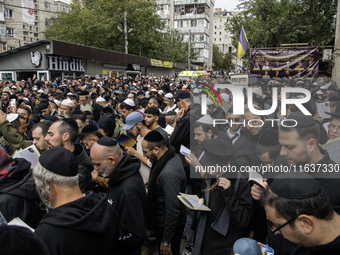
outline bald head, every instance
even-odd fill
[[[123,153],[121,149],[118,144],[113,146],[107,146],[101,145],[97,142],[92,146],[90,154],[92,161],[94,165],[94,170],[95,170],[104,177],[106,177],[110,176],[116,166],[123,157]]]

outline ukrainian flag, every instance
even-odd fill
[[[237,57],[240,59],[248,52],[250,48],[249,49],[248,40],[245,31],[243,25],[240,34],[238,46],[237,51]]]

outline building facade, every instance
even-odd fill
[[[48,26],[51,25],[51,18],[58,15],[63,12],[68,12],[71,6],[61,1],[47,0],[0,0],[0,52],[4,52],[36,42],[46,39],[45,32]],[[5,36],[3,33],[5,30]]]
[[[186,42],[190,41],[195,51],[198,52],[198,57],[191,65],[189,69],[197,69],[211,70],[212,66],[213,33],[212,24],[214,12],[214,0],[157,0],[157,5],[158,13],[165,22],[165,28],[171,31],[177,31],[183,35],[183,40]]]
[[[237,49],[233,46],[232,41],[233,34],[229,31],[228,30],[228,24],[233,16],[238,15],[239,12],[235,12],[224,10],[220,8],[215,8],[214,16],[214,20],[212,25],[213,29],[213,44],[216,45],[223,54],[230,53],[234,53],[236,54]],[[233,59],[233,63],[235,66],[235,71],[242,69],[243,65],[243,64],[242,60],[240,60],[235,56]]]
[[[185,69],[186,65],[181,63],[169,62],[128,54],[85,46],[59,41],[52,40],[52,41],[43,40],[0,53],[0,80],[5,81],[9,81],[26,80],[35,76],[40,80],[54,80],[57,78],[64,79],[69,78],[73,79],[77,78],[81,78],[87,75],[105,77],[115,77],[131,75],[173,76]]]

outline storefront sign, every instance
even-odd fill
[[[84,64],[81,59],[76,58],[72,58],[72,61],[68,61],[62,60],[62,58],[58,56],[47,56],[48,58],[48,66],[49,70],[54,71],[64,71],[81,72],[85,72],[84,66],[85,62]]]

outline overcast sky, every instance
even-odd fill
[[[229,11],[233,11],[239,3],[239,0],[215,0],[215,8],[220,8],[225,9]]]

